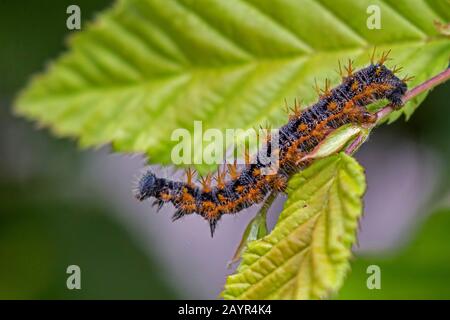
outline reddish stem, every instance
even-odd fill
[[[363,142],[364,140],[364,136],[360,133],[352,142],[346,149],[345,152],[350,155],[354,153],[359,147]]]

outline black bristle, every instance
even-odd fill
[[[155,200],[152,204],[153,208],[154,207],[156,206],[157,207],[156,211],[159,212],[162,208],[164,205],[164,201],[160,199]]]
[[[172,220],[173,222],[183,217],[185,214],[181,209],[177,209],[174,214],[173,213]]]
[[[217,224],[217,220],[213,219],[214,220],[209,220],[209,221],[211,236],[212,238],[214,235],[214,234]]]

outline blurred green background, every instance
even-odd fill
[[[0,249],[0,299],[21,299],[40,298],[55,299],[122,298],[166,299],[190,296],[169,282],[170,275],[152,253],[144,249],[108,211],[117,209],[100,199],[95,190],[78,176],[89,151],[78,151],[75,141],[56,139],[46,130],[36,130],[36,125],[11,115],[11,104],[19,89],[23,87],[31,75],[42,70],[46,63],[57,56],[64,48],[64,40],[70,32],[65,27],[67,6],[75,3],[82,7],[82,22],[90,20],[99,11],[109,6],[111,1],[50,1],[0,1]],[[415,231],[399,250],[380,256],[358,257],[353,264],[353,269],[339,297],[356,299],[375,298],[450,298],[450,221],[449,200],[450,119],[448,105],[450,98],[450,83],[435,89],[407,124],[403,120],[380,129],[392,135],[401,133],[432,149],[444,165],[444,172],[429,203],[430,218],[418,222]],[[66,267],[77,263],[82,269],[82,290],[66,290]],[[382,290],[367,290],[366,285],[366,267],[371,264],[378,264],[382,270]]]
[[[352,273],[339,295],[340,299],[450,299],[450,293],[450,255],[448,247],[450,224],[450,210],[440,210],[436,212],[417,230],[417,234],[412,235],[413,241],[399,251],[382,257],[365,257],[357,259],[352,265]],[[369,275],[366,270],[369,265],[376,265],[380,267],[381,273],[381,289],[367,290],[366,282]]]

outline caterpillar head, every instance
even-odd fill
[[[392,102],[395,107],[399,107],[403,105],[402,99],[407,90],[406,82],[396,76],[394,72],[386,67],[385,65],[378,63],[370,66],[368,72],[371,78],[375,83],[384,84],[383,89],[382,95]]]
[[[141,201],[149,197],[155,196],[154,195],[157,189],[157,178],[150,170],[143,175],[139,181],[135,196],[136,196],[137,199]]]

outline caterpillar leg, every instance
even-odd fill
[[[365,107],[361,106],[354,106],[354,107],[351,112],[349,112],[348,116],[350,121],[360,125],[364,125],[371,124],[375,123],[377,120],[377,115],[374,113],[369,112]]]
[[[403,105],[403,101],[402,99],[405,94],[407,90],[407,87],[405,83],[402,83],[402,85],[396,87],[387,97],[387,99],[391,102],[394,109],[396,110],[400,109]]]

